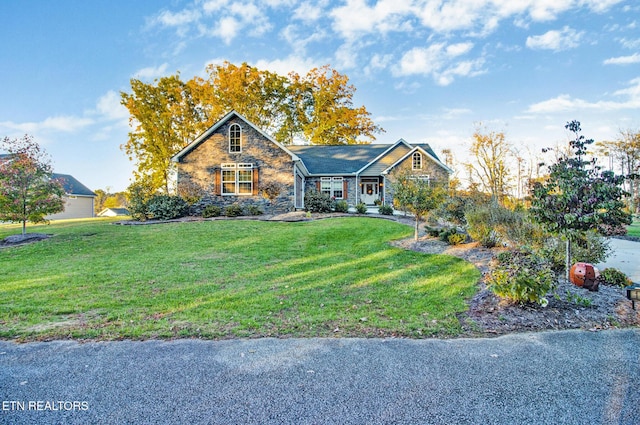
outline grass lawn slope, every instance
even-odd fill
[[[341,218],[295,223],[237,220],[227,220],[117,227],[108,220],[62,221],[46,226],[32,226],[28,231],[53,234],[52,238],[36,243],[0,249],[0,338],[26,340],[70,338],[85,339],[122,339],[190,337],[215,338],[280,336],[310,337],[315,336],[455,336],[462,330],[455,315],[466,310],[465,302],[475,293],[479,272],[470,264],[451,256],[423,254],[391,247],[388,241],[411,236],[412,228],[391,221],[367,218]],[[17,226],[0,226],[0,239],[18,232]]]

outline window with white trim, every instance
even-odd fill
[[[241,127],[237,124],[232,124],[229,128],[229,153],[238,153],[242,151],[241,141],[242,137]]]
[[[422,154],[418,152],[414,152],[412,156],[412,169],[415,170],[421,170],[422,168]]]
[[[341,199],[344,197],[343,188],[343,177],[321,177],[321,183],[320,188],[322,193],[326,194],[336,199]]]
[[[253,164],[247,163],[224,163],[221,165],[222,171],[222,177],[221,181],[222,191],[221,190],[222,195],[253,195],[253,173],[254,171]]]

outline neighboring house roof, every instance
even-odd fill
[[[174,162],[178,162],[186,155],[203,142],[220,127],[230,119],[235,116],[242,120],[267,139],[275,144],[291,156],[294,161],[299,159],[288,149],[252,123],[250,121],[234,110],[232,110],[215,124],[204,132],[179,152],[170,159]]]
[[[126,208],[106,208],[97,214],[99,216],[126,216],[130,214],[128,209]]]
[[[95,193],[81,183],[71,175],[63,174],[53,173],[51,178],[59,180],[62,184],[64,190],[67,195],[82,196],[94,197],[97,195]]]

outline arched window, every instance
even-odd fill
[[[232,124],[229,129],[229,153],[238,153],[242,151],[241,142],[241,129],[240,125],[236,124]]]
[[[420,170],[423,168],[422,163],[422,154],[418,152],[415,152],[412,157],[412,169],[415,170]]]

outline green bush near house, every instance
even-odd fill
[[[379,214],[384,215],[393,215],[393,213],[394,211],[392,206],[388,205],[384,204],[386,205],[380,205],[378,209]]]
[[[316,213],[328,213],[333,211],[334,207],[334,203],[331,198],[328,194],[324,194],[315,190],[310,190],[305,193],[304,199],[304,203],[306,211]]]
[[[251,216],[258,216],[263,214],[263,212],[261,208],[259,206],[255,205],[252,204],[247,207],[247,214]]]
[[[367,212],[367,207],[365,203],[361,202],[359,202],[355,207],[357,213],[360,214],[366,214]]]
[[[222,208],[216,205],[208,205],[203,209],[202,214],[203,218],[207,218],[216,217],[220,216],[222,213]]]
[[[238,204],[234,204],[227,206],[224,210],[224,215],[228,217],[238,217],[243,215],[244,211],[242,207]]]
[[[148,201],[147,206],[148,217],[152,219],[161,220],[168,220],[178,218],[185,216],[188,210],[189,206],[180,196],[170,195],[166,195],[155,195]]]
[[[343,200],[342,200],[335,202],[335,212],[344,213],[348,213],[349,207],[347,202]]]

